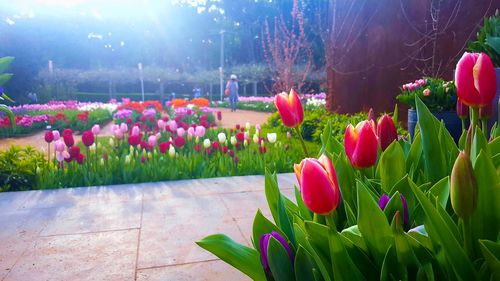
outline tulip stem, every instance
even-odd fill
[[[306,157],[309,157],[309,152],[308,154],[307,148],[305,144],[304,140],[301,133],[299,129],[299,126],[298,126],[294,128],[299,137],[302,147]]]
[[[466,131],[465,124],[465,118],[460,118],[461,119],[462,129],[462,133],[465,129]]]
[[[325,216],[326,220],[326,223],[329,228],[333,231],[337,231],[336,225],[334,221],[334,212],[331,213]]]
[[[473,257],[472,238],[471,235],[471,228],[470,217],[466,217],[462,219],[463,225],[464,247],[467,255],[472,259]]]
[[[485,119],[481,119],[482,130],[486,137],[487,139],[488,137],[488,126],[487,128],[488,119],[484,118]]]

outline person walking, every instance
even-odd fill
[[[226,91],[230,92],[229,93],[229,99],[230,103],[231,111],[236,111],[238,99],[239,98],[238,91],[238,86],[237,77],[235,74],[231,74],[230,79],[227,83],[226,87]]]

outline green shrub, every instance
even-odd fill
[[[11,146],[7,151],[0,151],[0,192],[7,191],[31,190],[36,183],[36,176],[37,166],[45,165],[44,157],[40,152],[29,146],[23,148],[15,146]]]

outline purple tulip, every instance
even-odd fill
[[[265,272],[270,273],[269,263],[267,254],[268,250],[269,241],[271,237],[275,238],[283,247],[286,251],[293,265],[294,258],[294,254],[290,246],[284,237],[282,236],[278,233],[274,231],[272,232],[267,234],[261,235],[260,239],[259,240],[261,256],[261,259]]]
[[[407,202],[403,194],[400,194],[400,199],[402,203],[403,207],[403,212],[404,224],[405,226],[409,226],[409,214]],[[388,195],[384,194],[380,197],[380,198],[378,202],[379,207],[384,211],[391,198]]]

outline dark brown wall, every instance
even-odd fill
[[[395,97],[399,92],[399,85],[421,78],[423,75],[436,76],[451,80],[456,63],[461,56],[469,38],[474,39],[477,29],[482,23],[483,16],[493,14],[495,10],[500,8],[500,0],[462,0],[456,11],[455,0],[441,0],[440,22],[437,27],[434,67],[431,58],[434,51],[431,35],[430,1],[422,0],[398,0],[360,1],[355,0],[355,5],[351,7],[350,1],[337,1],[337,17],[336,32],[331,38],[330,45],[331,67],[327,67],[327,82],[328,90],[327,107],[333,112],[352,113],[373,108],[376,112],[391,111],[396,101]],[[449,18],[456,14],[455,19],[445,28]],[[353,8],[358,9],[356,13],[351,12]],[[343,25],[338,24],[343,21]]]

